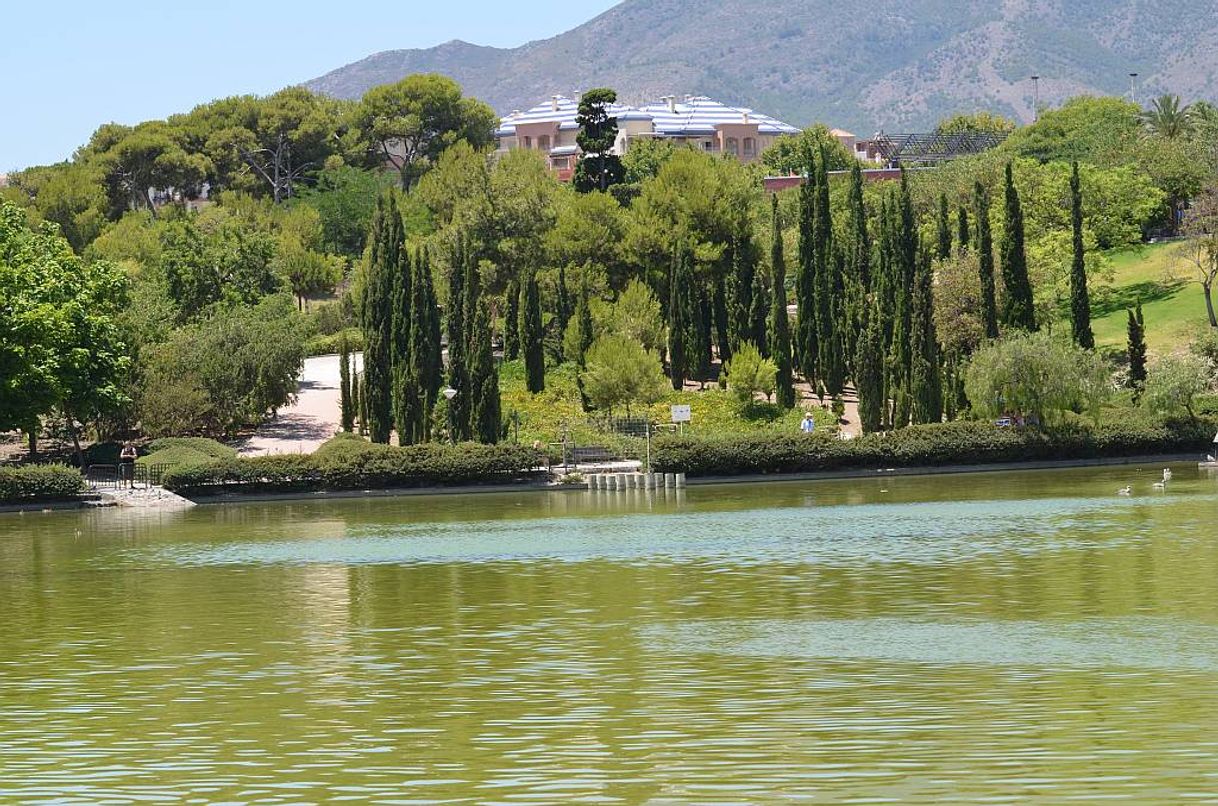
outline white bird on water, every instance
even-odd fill
[[[1121,496],[1131,496],[1132,487],[1128,485],[1117,490],[1117,494]]]

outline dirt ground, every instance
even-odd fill
[[[237,447],[242,455],[259,455],[297,453],[311,453],[338,432],[340,424],[339,359],[338,355],[325,355],[306,359],[299,383],[297,399],[294,404],[279,410],[277,417],[262,424],[252,436]],[[353,355],[356,372],[362,370],[362,353]]]

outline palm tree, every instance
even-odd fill
[[[1189,108],[1182,105],[1178,95],[1165,94],[1151,101],[1151,107],[1140,114],[1140,120],[1150,133],[1168,140],[1173,140],[1189,133],[1192,126]]]

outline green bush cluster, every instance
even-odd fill
[[[344,337],[347,341],[348,349],[353,352],[358,352],[364,350],[364,338],[362,332],[357,328],[349,328],[337,333],[316,335],[306,340],[304,345],[305,355],[309,357],[336,354],[340,353],[341,343]]]
[[[25,466],[0,467],[0,504],[43,502],[71,500],[77,497],[83,488],[83,480],[79,470],[63,465],[29,465]]]
[[[208,438],[200,437],[167,437],[154,440],[148,446],[148,454],[137,459],[137,464],[154,465],[168,465],[171,469],[184,466],[206,464],[213,461],[232,459],[238,455],[236,449]]]
[[[720,476],[775,473],[794,473],[849,469],[975,464],[1056,459],[1074,459],[1144,455],[1200,450],[1210,443],[1218,419],[1206,418],[1160,423],[1124,421],[1090,427],[1074,424],[1045,430],[1001,428],[988,423],[964,422],[916,426],[893,432],[870,434],[851,440],[839,440],[829,433],[799,434],[762,434],[724,438],[666,437],[656,441],[651,455],[656,472],[684,472],[692,476]]]
[[[203,496],[224,493],[268,493],[381,489],[470,484],[508,483],[537,477],[546,464],[544,453],[530,447],[515,444],[487,445],[464,443],[456,446],[432,443],[401,447],[369,443],[349,434],[330,441],[313,454],[221,459],[178,468],[168,473],[163,480],[164,487],[186,496]]]

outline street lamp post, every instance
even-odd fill
[[[1038,121],[1039,117],[1039,75],[1034,74],[1030,77],[1033,83],[1034,102],[1033,107],[1034,117],[1034,121]]]
[[[1129,72],[1130,84],[1130,91],[1129,96],[1131,101],[1133,101],[1135,96],[1136,86],[1136,80],[1139,74],[1136,72]]]
[[[450,442],[456,445],[456,438],[455,429],[453,421],[453,411],[451,403],[454,398],[458,394],[457,390],[451,387],[447,387],[441,391],[449,404],[447,408],[446,416],[448,427]]]

